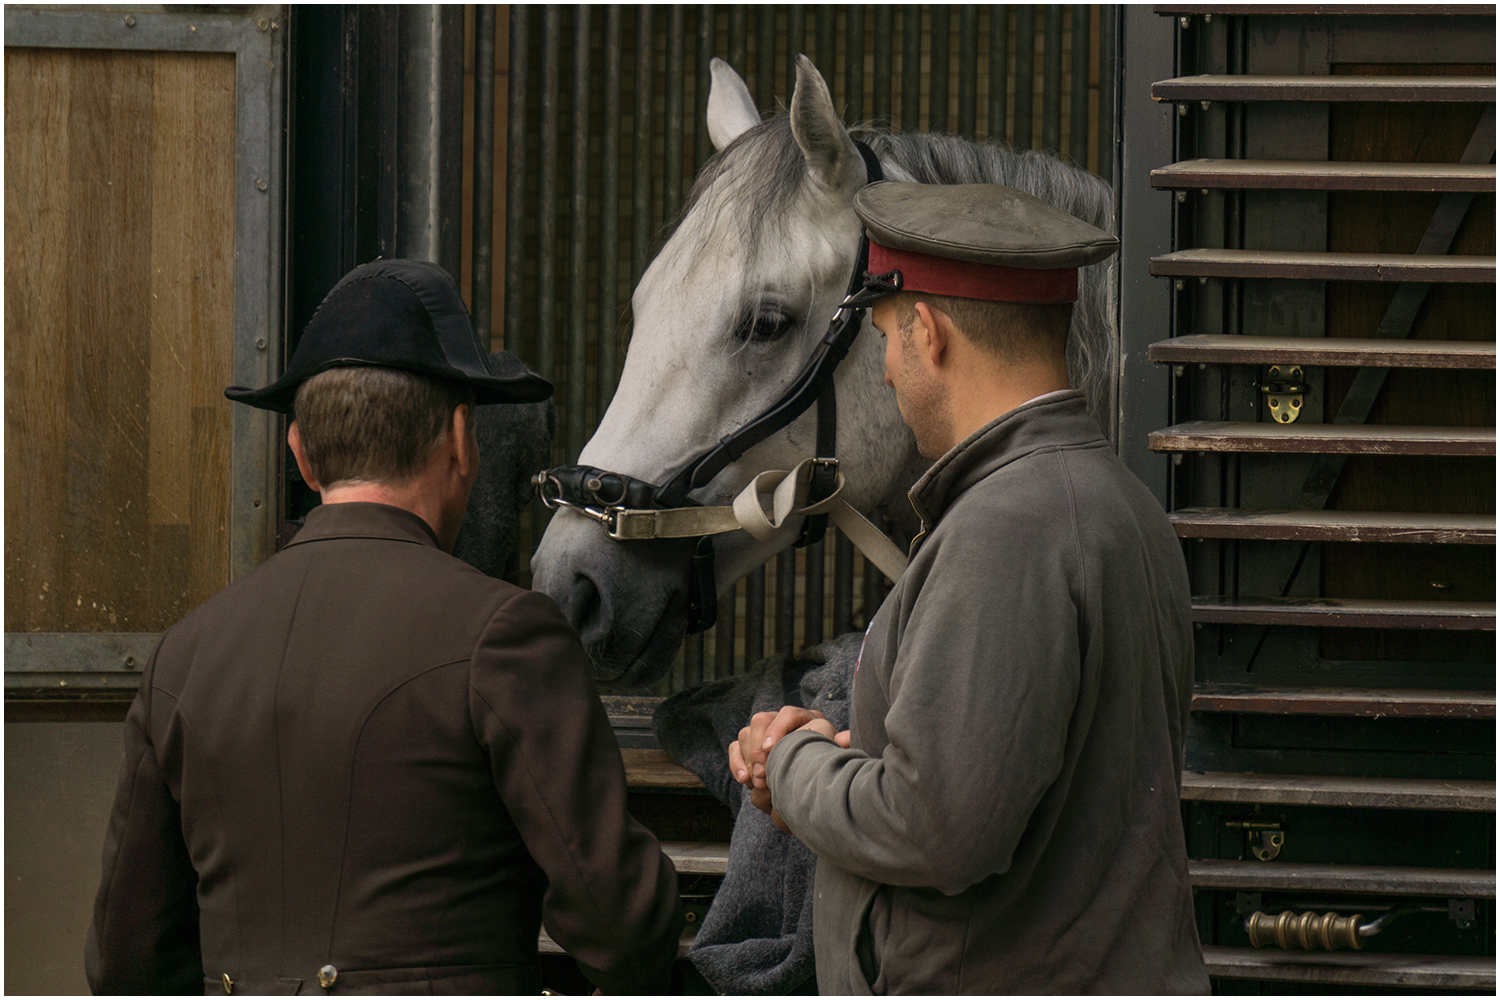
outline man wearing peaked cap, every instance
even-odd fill
[[[851,731],[840,735],[814,713],[793,707],[756,716],[730,750],[731,765],[757,801],[818,855],[814,951],[823,993],[1207,993],[1209,985],[1197,935],[1179,804],[1183,741],[1193,676],[1188,580],[1179,544],[1160,506],[1119,460],[1067,380],[1064,354],[1078,269],[1113,254],[1116,239],[1020,191],[1000,186],[875,183],[858,192],[853,203],[869,237],[869,274],[857,299],[873,303],[872,320],[886,338],[886,380],[931,467],[909,493],[923,526],[907,568],[868,627],[851,695]]]
[[[483,575],[450,555],[477,468],[473,404],[545,400],[553,388],[535,375],[496,376],[487,368],[453,278],[433,264],[392,259],[357,267],[330,292],[309,323],[283,377],[265,389],[230,388],[229,398],[293,416],[287,435],[303,477],[323,498],[284,550],[197,608],[166,633],[146,668],[126,725],[126,751],[85,958],[90,984],[99,993],[538,993],[538,930],[544,925],[597,985],[612,992],[652,992],[665,987],[683,919],[673,867],[653,836],[628,815],[621,758],[576,637],[550,599]]]

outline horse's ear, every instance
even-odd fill
[[[741,134],[760,121],[760,114],[753,98],[743,80],[729,64],[717,57],[711,60],[712,81],[707,106],[707,126],[710,139],[716,150],[722,150]]]
[[[863,162],[846,129],[834,108],[832,97],[824,79],[807,56],[799,54],[796,67],[797,80],[791,103],[790,116],[794,137],[806,157],[810,176],[822,187],[830,191],[842,191],[856,186],[864,180],[865,172]]]

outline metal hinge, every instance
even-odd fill
[[[1273,421],[1285,424],[1295,422],[1301,414],[1307,387],[1302,381],[1304,372],[1300,366],[1278,365],[1268,366],[1260,389],[1266,397],[1269,412]]]

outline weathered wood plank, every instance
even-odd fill
[[[1151,97],[1158,101],[1232,101],[1403,102],[1486,102],[1495,100],[1495,76],[1358,76],[1221,75],[1205,74],[1159,81],[1152,84]]]
[[[1283,511],[1234,508],[1187,508],[1167,514],[1180,538],[1227,538],[1381,543],[1462,544],[1494,545],[1495,541],[1495,515],[1477,515],[1310,510]]]
[[[1153,13],[1168,15],[1182,14],[1308,16],[1316,17],[1335,16],[1495,16],[1494,5],[1474,4],[1443,4],[1421,5],[1385,4],[1315,4],[1153,4]]]
[[[1160,189],[1314,190],[1425,192],[1491,192],[1495,190],[1495,168],[1493,164],[1348,162],[1220,159],[1201,158],[1174,163],[1151,171],[1151,186]]]
[[[1325,715],[1379,717],[1412,717],[1493,719],[1495,715],[1495,691],[1443,691],[1363,688],[1355,689],[1320,688],[1272,689],[1241,686],[1213,685],[1195,688],[1191,704],[1192,710],[1202,712],[1230,712],[1289,715]]]
[[[1272,863],[1248,861],[1205,859],[1189,861],[1189,876],[1194,887],[1208,889],[1254,889],[1264,891],[1321,891],[1399,895],[1495,898],[1495,872],[1491,870],[1474,870],[1347,865]]]
[[[1297,423],[1291,424],[1194,421],[1155,431],[1148,436],[1148,447],[1156,451],[1183,451],[1403,455],[1490,456],[1495,455],[1495,429],[1490,427],[1415,427],[1407,426]]]
[[[1272,363],[1331,366],[1494,370],[1497,350],[1494,341],[1437,341],[1364,338],[1270,337],[1202,334],[1181,336],[1152,344],[1148,349],[1148,359],[1160,363],[1267,364]]]
[[[1464,989],[1493,991],[1495,984],[1495,966],[1493,957],[1483,958],[1342,952],[1314,953],[1204,945],[1203,954],[1210,977],[1352,985],[1399,986],[1420,989]]]
[[[657,749],[622,749],[621,754],[625,766],[628,786],[639,787],[685,789],[703,789],[703,783],[694,773],[673,761],[664,751]]]
[[[1495,783],[1491,781],[1359,778],[1214,772],[1202,773],[1186,772],[1183,776],[1181,797],[1185,800],[1262,804],[1405,809],[1441,811],[1493,812],[1495,808]]]
[[[1192,606],[1193,621],[1207,623],[1284,625],[1309,627],[1476,630],[1495,630],[1495,606],[1493,602],[1361,600],[1326,598],[1249,598],[1195,597]]]
[[[662,842],[662,850],[673,863],[678,873],[697,874],[714,874],[721,875],[727,873],[728,843],[686,842]]]
[[[6,474],[14,501],[6,504],[5,626],[13,632],[158,632],[229,582],[229,538],[231,409],[221,392],[233,380],[235,191],[235,55],[7,48],[5,55],[6,205],[5,333]]]
[[[1461,283],[1493,283],[1495,279],[1495,256],[1419,254],[1359,253],[1191,248],[1151,258],[1149,272],[1158,277],[1207,277],[1382,282],[1411,281]]]

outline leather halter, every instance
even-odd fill
[[[814,503],[834,493],[839,476],[836,449],[837,413],[834,374],[862,328],[864,312],[871,300],[861,295],[866,288],[887,292],[899,286],[899,273],[867,279],[868,238],[862,234],[854,270],[846,294],[824,335],[792,385],[761,413],[691,461],[662,486],[614,472],[578,465],[553,467],[532,478],[546,507],[568,506],[604,524],[613,539],[631,538],[620,529],[620,515],[635,511],[660,511],[699,505],[687,495],[704,486],[756,444],[787,426],[817,402],[816,456],[808,499]],[[712,536],[698,536],[692,557],[688,633],[702,632],[712,626],[718,617]],[[819,542],[826,531],[827,514],[807,515],[796,547]],[[868,184],[884,179],[877,157],[867,144],[853,141],[865,163]]]

